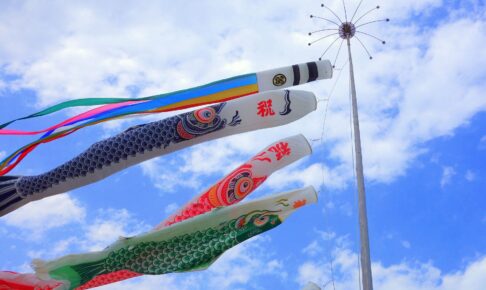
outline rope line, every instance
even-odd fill
[[[320,138],[315,141],[319,141],[319,146],[322,146],[324,143],[324,139],[326,126],[326,122],[330,104],[330,101],[334,94],[337,84],[341,77],[343,69],[341,68],[332,86],[328,96],[324,112],[324,118],[322,126],[321,134]],[[331,281],[326,282],[323,286],[323,290],[324,289],[331,284],[333,290],[336,290],[335,284],[334,273],[334,262],[333,264],[334,259],[332,251],[328,251],[329,255],[330,267],[331,277]],[[330,200],[329,196],[330,196],[329,192],[326,187],[325,182],[326,180],[325,175],[324,168],[322,165],[321,169],[322,181],[322,190],[320,190],[323,196],[329,197],[324,200]],[[327,231],[330,231],[330,226],[328,222],[327,216],[327,212],[325,209],[323,213],[324,217],[324,226]],[[346,63],[343,67],[348,63]]]

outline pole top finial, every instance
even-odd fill
[[[361,36],[371,38],[379,42],[384,45],[387,42],[363,30],[362,29],[366,26],[373,23],[384,22],[390,22],[389,18],[375,20],[364,22],[363,20],[372,12],[381,8],[379,5],[375,6],[371,9],[360,15],[357,15],[363,1],[361,0],[350,18],[348,16],[345,1],[343,0],[343,2],[345,17],[341,17],[327,5],[323,4],[319,5],[331,13],[331,17],[322,17],[315,14],[310,15],[310,18],[324,21],[330,26],[319,30],[308,33],[309,37],[320,33],[327,32],[328,34],[308,43],[309,47],[313,44],[327,39],[331,42],[319,58],[321,60],[324,56],[332,47],[336,43],[340,44],[337,52],[333,66],[335,67],[342,45],[342,42],[346,40],[356,39],[367,54],[370,60],[373,58],[365,44],[361,39]]]
[[[349,39],[353,37],[355,35],[356,31],[356,26],[351,22],[343,22],[339,27],[339,36],[343,39]]]

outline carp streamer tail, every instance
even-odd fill
[[[17,190],[16,185],[17,180],[21,177],[18,176],[0,176],[0,212],[16,203],[20,202],[24,198],[22,198]]]

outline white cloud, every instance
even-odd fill
[[[404,248],[409,249],[411,248],[411,243],[409,241],[405,240],[404,240],[400,242],[402,243],[401,244]]]
[[[480,140],[478,147],[481,150],[485,150],[486,148],[486,136],[483,136]]]
[[[54,243],[53,247],[48,250],[44,248],[40,249],[32,250],[27,251],[27,256],[31,259],[53,259],[66,254],[75,246],[79,245],[80,241],[79,237],[70,237]],[[31,270],[30,268],[29,271],[23,271],[26,272],[30,272]]]
[[[402,18],[409,18],[410,14],[414,15],[421,14],[426,14],[441,5],[443,1],[441,0],[424,0],[426,1],[418,0],[412,0],[398,3],[392,0],[386,0],[380,2],[380,9],[383,9],[383,14],[393,19],[393,21],[399,21],[404,19]]]
[[[469,170],[467,170],[467,171],[464,177],[465,177],[466,180],[470,182],[474,181],[476,179],[476,175],[473,171]]]
[[[467,51],[474,52],[475,48],[486,40],[486,32],[482,21],[461,19],[456,21],[447,22],[440,26],[431,34],[421,32],[412,27],[400,27],[387,28],[388,33],[387,38],[392,47],[384,50],[376,57],[372,66],[358,60],[357,66],[358,93],[365,168],[366,175],[373,180],[388,182],[399,176],[404,174],[415,158],[426,150],[423,144],[427,141],[440,136],[453,134],[455,129],[466,122],[472,115],[485,109],[486,103],[480,92],[484,89],[484,85],[480,80],[485,71],[477,66],[477,61],[486,63],[486,54],[481,52],[479,58],[463,56]],[[350,154],[349,129],[343,130],[343,124],[350,123],[345,98],[340,101],[334,99],[328,117],[328,138],[339,141],[330,152],[340,160],[345,160]],[[480,41],[474,37],[464,39],[463,28],[480,35]],[[453,48],[446,43],[460,43],[459,48]],[[377,33],[387,33],[382,29],[377,29]],[[395,86],[390,86],[387,82],[396,82]],[[458,77],[457,72],[466,72]],[[448,117],[453,111],[454,117]],[[425,49],[420,52],[419,47]],[[346,94],[344,88],[341,93]]]
[[[486,266],[486,259],[482,258],[475,261],[469,264],[464,271],[459,271],[453,274],[447,275],[443,279],[443,289],[451,290],[456,289],[471,289],[469,290],[482,289],[486,282],[484,275],[481,274],[485,272]]]
[[[486,277],[480,273],[486,271],[486,257],[477,256],[476,260],[472,260],[459,271],[452,271],[448,273],[444,273],[430,262],[425,263],[408,259],[402,262],[385,266],[379,260],[372,263],[373,280],[375,289],[384,289],[413,290],[417,289],[434,290],[441,290],[464,289],[479,290],[486,281]],[[300,264],[295,279],[301,286],[305,285],[310,281],[316,282],[323,289],[330,289],[333,282],[336,289],[354,289],[358,287],[359,281],[359,255],[354,252],[348,236],[342,236],[335,238],[332,254],[327,258],[323,255],[309,255],[308,259]],[[326,238],[318,231],[319,238],[308,245],[320,250],[321,246],[325,244]],[[407,248],[411,247],[410,241],[402,240],[401,245]],[[395,235],[391,233],[386,238],[393,239]],[[332,265],[328,259],[332,258]]]
[[[327,241],[332,240],[336,238],[336,233],[331,231],[318,231],[319,234],[321,238],[325,241]]]
[[[463,271],[459,271],[452,273],[442,273],[441,270],[429,263],[409,263],[405,262],[385,266],[380,263],[373,263],[372,268],[374,284],[374,288],[378,290],[382,289],[411,290],[448,290],[459,289],[478,290],[482,289],[486,282],[486,277],[482,274],[486,269],[486,258],[482,257],[468,264]],[[334,281],[336,289],[353,289],[357,287],[359,281],[357,264],[359,256],[346,249],[339,249],[335,251],[334,268]],[[299,265],[297,280],[299,284],[304,285],[310,281],[318,282],[322,286],[332,281],[331,276],[330,264],[311,260]]]
[[[353,214],[353,208],[352,204],[348,202],[345,202],[341,204],[340,203],[339,208],[340,212],[345,215],[349,217],[351,217]]]
[[[459,289],[480,290],[486,282],[486,277],[480,273],[486,271],[486,257],[478,256],[475,260],[471,261],[460,271],[453,271],[449,273],[444,273],[430,262],[411,261],[409,258],[402,262],[385,266],[379,260],[372,263],[374,289],[381,290],[393,289],[400,290],[448,290]],[[356,289],[360,281],[359,255],[351,249],[351,245],[348,236],[339,236],[333,246],[333,250],[330,256],[332,260],[332,266],[329,259],[323,258],[323,255],[311,256],[299,265],[295,279],[301,286],[305,285],[310,281],[316,282],[323,289],[330,289],[330,284],[334,283],[336,289]],[[408,241],[402,240],[402,247],[412,247]],[[323,243],[322,236],[317,242]],[[389,238],[393,238],[394,234],[389,234]]]
[[[209,281],[209,288],[214,289],[218,288],[223,289],[231,289],[231,285],[242,285],[249,284],[251,279],[255,276],[254,269],[260,269],[263,271],[258,274],[263,274],[267,271],[275,271],[275,269],[269,269],[265,267],[267,263],[273,263],[273,260],[266,262],[262,259],[258,259],[255,255],[247,255],[248,248],[247,250],[248,242],[246,245],[232,248],[228,251],[218,260],[215,263],[208,272],[211,278]],[[236,273],[228,275],[228,269],[233,269]],[[263,249],[253,249],[259,251]]]
[[[70,250],[70,247],[78,241],[78,238],[72,237],[56,242],[53,247],[50,251],[50,255],[54,256],[53,257],[65,254]]]
[[[241,153],[229,144],[227,140],[217,140],[209,142],[191,147],[181,151],[178,159],[167,156],[163,156],[160,158],[147,161],[141,164],[143,172],[153,182],[154,186],[164,192],[173,192],[175,188],[180,187],[188,188],[196,193],[203,190],[209,186],[209,184],[202,185],[202,180],[210,176],[215,175],[218,177],[213,179],[214,183],[235,168],[242,162]]]
[[[0,151],[0,159],[3,159],[6,155],[7,153],[4,151]]]
[[[352,174],[352,168],[346,168],[342,166],[334,168],[329,168],[322,164],[318,163],[314,163],[306,167],[299,166],[297,168],[294,166],[280,170],[275,173],[270,177],[268,179],[265,184],[274,189],[282,189],[292,184],[296,183],[303,186],[307,186],[311,185],[318,189],[320,189],[323,185],[328,188],[335,189],[343,189],[346,185],[346,178]]]
[[[29,263],[24,263],[20,265],[13,268],[12,271],[19,273],[26,273],[31,272],[31,267]]]
[[[200,187],[200,180],[195,176],[184,176],[180,169],[179,160],[171,159],[168,157],[164,157],[150,160],[144,162],[140,165],[144,174],[150,178],[156,188],[160,189],[163,192],[174,192],[175,189],[179,187],[185,187],[193,190]]]
[[[86,227],[84,240],[79,241],[83,248],[90,251],[94,251],[103,249],[108,245],[116,241],[120,237],[127,237],[136,235],[148,230],[151,228],[144,223],[137,220],[125,209],[108,209],[100,211],[96,219]]]
[[[184,163],[181,169],[182,172],[187,173],[196,174],[204,176],[210,175],[216,173],[224,174],[236,168],[242,161],[240,162],[237,149],[232,146],[228,146],[225,140],[217,140],[213,142],[208,142],[196,146],[190,150],[189,154],[183,156]]]
[[[275,38],[270,31],[261,31],[263,35],[256,35],[244,28],[248,20],[246,10],[242,8],[242,3],[229,3],[222,1],[193,5],[189,8],[177,3],[162,3],[154,1],[138,5],[132,5],[125,10],[119,12],[117,18],[108,12],[109,8],[98,4],[63,5],[59,3],[51,3],[49,10],[33,3],[29,5],[16,5],[1,14],[5,27],[18,27],[17,32],[2,29],[1,39],[17,39],[19,42],[6,44],[0,52],[3,59],[9,60],[8,68],[11,72],[22,74],[22,80],[15,85],[36,89],[39,93],[41,105],[68,98],[106,96],[130,96],[130,86],[139,86],[144,95],[182,88],[201,81],[209,81],[223,75],[241,73],[243,69],[252,69],[255,65],[255,61],[244,56],[246,50],[241,47],[249,42],[253,53],[259,46],[243,39],[249,37],[259,41],[260,45],[265,37]],[[22,32],[26,27],[17,13],[29,16],[30,21],[49,22],[44,25],[29,27],[37,31]],[[294,6],[290,3],[282,3],[280,9],[266,9],[277,16],[286,8]],[[266,23],[265,14],[253,12],[255,22]],[[33,53],[26,49],[37,41],[38,52]],[[232,14],[233,27],[228,27],[226,16]],[[193,19],[185,22],[178,14],[182,9],[186,10],[184,19]],[[205,68],[210,66],[215,67],[210,71]],[[54,29],[45,29],[53,24]],[[262,6],[273,7],[262,2]],[[44,75],[46,71],[51,72],[48,76]],[[303,10],[294,12],[303,14]],[[57,17],[53,17],[54,10]],[[163,46],[164,53],[160,53]],[[276,23],[271,26],[278,27]]]
[[[442,178],[441,176],[440,184],[442,188],[443,188],[450,183],[454,175],[456,175],[456,172],[454,168],[449,166],[445,166],[447,167],[443,167]]]
[[[69,194],[63,194],[50,197],[48,197],[38,201],[32,202],[3,217],[3,222],[7,225],[26,231],[34,238],[38,238],[46,231],[73,223],[79,223],[84,220],[86,211],[84,207],[75,199],[71,198]]]
[[[176,203],[172,203],[168,204],[165,208],[164,211],[166,215],[169,215],[175,212],[180,206]]]
[[[330,271],[329,271],[323,267],[312,262],[307,262],[299,266],[298,275],[298,280],[301,285],[305,285],[309,282],[314,281],[323,286],[328,285],[331,280]]]
[[[302,250],[303,253],[312,256],[314,256],[322,252],[323,250],[318,241],[316,240],[314,240],[307,246]]]

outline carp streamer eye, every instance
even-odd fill
[[[245,219],[245,217],[240,217],[236,222],[236,227],[237,229],[241,228],[246,224]]]
[[[253,180],[249,177],[242,177],[236,182],[235,189],[235,198],[238,200],[243,198],[250,193],[253,188]]]
[[[254,225],[258,227],[260,227],[266,224],[269,220],[269,216],[262,216],[258,217],[258,218],[254,220]]]
[[[211,107],[207,107],[199,110],[194,113],[196,120],[202,123],[207,124],[211,122],[215,119],[216,115],[216,111],[212,108]]]

